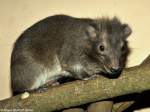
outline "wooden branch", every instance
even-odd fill
[[[122,112],[128,108],[136,102],[134,101],[123,101],[125,102],[120,102],[113,105],[113,110],[111,111],[116,112]],[[149,64],[150,58],[150,56],[149,56],[139,65],[142,66],[146,66],[146,64]]]
[[[88,112],[112,112],[113,105],[113,101],[101,101],[94,103],[90,104],[90,106],[88,106],[87,111]]]
[[[62,85],[50,88],[49,89],[48,91],[41,93],[31,93],[29,97],[25,99],[21,99],[21,95],[16,96],[11,98],[0,101],[0,111],[3,110],[11,110],[16,109],[21,111],[28,110],[38,112],[48,112],[61,109],[88,103],[115,97],[118,96],[134,93],[139,93],[146,90],[150,90],[150,56],[149,56],[146,61],[141,66],[137,66],[129,68],[124,70],[119,78],[115,79],[110,79],[102,77],[91,80],[85,81],[76,81]]]
[[[122,102],[114,104],[112,112],[122,112],[132,105],[133,104],[136,102],[132,101],[125,101],[123,102]]]

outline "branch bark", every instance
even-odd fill
[[[124,95],[135,93],[139,93],[146,90],[150,90],[150,55],[144,62],[144,63],[139,66],[137,66],[125,69],[122,73],[120,77],[116,79],[110,79],[103,77],[97,78],[92,80],[84,81],[76,81],[53,87],[49,88],[48,91],[41,93],[31,93],[29,97],[25,99],[21,99],[21,95],[16,96],[0,101],[0,110],[15,110],[15,109],[19,110],[24,111],[28,110],[38,112],[48,112],[58,110],[65,108],[68,108],[73,106],[77,106],[79,105],[102,100],[119,96]]]
[[[114,104],[112,111],[113,112],[122,112],[132,105],[133,103],[134,105],[135,101],[126,101],[122,102]]]

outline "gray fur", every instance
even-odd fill
[[[97,19],[81,18],[76,18],[64,15],[56,15],[47,18],[35,24],[29,28],[19,37],[15,43],[11,58],[11,74],[12,88],[13,92],[17,92],[30,91],[38,88],[43,85],[49,81],[58,79],[65,76],[72,77],[79,79],[83,79],[91,76],[97,73],[101,73],[102,72],[111,74],[110,68],[115,67],[119,67],[121,68],[125,66],[125,62],[128,52],[129,52],[127,44],[126,37],[131,34],[131,30],[129,26],[121,23],[116,17],[112,19],[104,18]],[[105,51],[100,53],[99,49],[99,45],[105,45]],[[121,50],[122,45],[124,45],[124,50]]]

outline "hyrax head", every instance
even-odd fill
[[[97,20],[95,20],[95,22],[88,26],[86,30],[87,38],[87,42],[88,46],[87,48],[87,52],[86,52],[89,58],[91,58],[91,60],[96,60],[92,62],[95,63],[93,62],[97,63],[96,70],[95,72],[103,73],[104,74],[111,77],[115,77],[119,75],[117,74],[120,74],[122,70],[125,65],[128,53],[129,53],[129,49],[127,44],[127,38],[131,33],[132,32],[130,27],[126,24],[122,24],[115,16],[113,19],[104,18]]]

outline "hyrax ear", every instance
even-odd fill
[[[87,25],[86,32],[87,36],[89,39],[93,39],[97,36],[95,27],[91,25],[89,25],[88,27]]]
[[[131,27],[130,29],[129,25],[125,24],[122,25],[123,29],[123,34],[126,39],[132,32]]]

